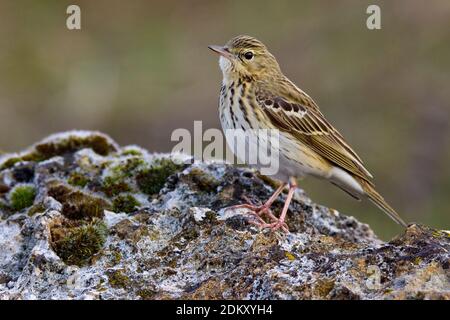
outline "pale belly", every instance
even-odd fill
[[[271,135],[271,131],[267,133],[256,130],[243,130],[240,128],[235,128],[232,121],[227,121],[226,117],[221,122],[225,135],[228,146],[233,152],[241,163],[257,169],[263,174],[279,180],[287,182],[290,177],[299,178],[306,176],[312,176],[324,178],[328,177],[332,166],[328,161],[313,151],[307,148],[297,141],[289,137],[287,133],[278,131],[278,136]],[[234,130],[234,135],[229,133]],[[236,131],[241,131],[237,134]]]

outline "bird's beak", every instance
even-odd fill
[[[208,48],[222,56],[230,60],[231,60],[235,57],[234,56],[228,49],[228,48],[220,46],[214,45],[209,45]]]

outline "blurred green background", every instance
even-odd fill
[[[415,221],[449,230],[450,185],[450,0],[349,1],[206,1],[13,1],[1,0],[0,6],[0,149],[4,152],[18,151],[50,133],[71,129],[94,129],[106,132],[121,144],[137,144],[154,151],[170,151],[174,144],[170,140],[170,133],[177,128],[193,129],[193,120],[203,120],[203,128],[219,128],[217,100],[221,77],[216,57],[206,48],[210,44],[222,44],[235,35],[246,34],[255,36],[267,44],[280,63],[286,75],[315,99],[323,112],[355,148],[373,174],[378,188],[407,221]],[[388,239],[402,230],[369,203],[358,203],[336,188],[321,181],[307,180],[300,184],[315,201],[337,209],[370,224],[381,237]],[[69,31],[66,27],[66,9],[69,4],[79,4],[82,12],[82,31]],[[382,30],[366,29],[366,9],[371,3],[381,6]]]

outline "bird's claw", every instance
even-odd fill
[[[277,231],[279,229],[286,233],[289,233],[289,231],[288,227],[286,223],[279,220],[275,222],[271,223],[267,223],[260,218],[261,221],[248,221],[252,224],[260,228],[261,229],[269,229],[273,232]]]
[[[249,203],[237,205],[227,208],[227,210],[231,210],[244,208],[250,210],[245,213],[251,216],[257,220],[249,220],[249,224],[250,223],[262,229],[269,229],[274,232],[280,229],[286,233],[289,233],[288,227],[286,223],[278,218],[273,214],[271,209],[266,205],[257,205],[251,204],[251,201],[246,197],[242,197]],[[264,215],[273,222],[267,223],[262,217]]]
[[[243,195],[243,199],[248,202],[246,204],[242,204],[229,207],[227,210],[243,209],[247,209],[250,211],[246,213],[253,216],[260,222],[265,223],[265,221],[261,218],[264,214],[265,215],[271,220],[275,222],[279,220],[278,219],[272,212],[269,206],[265,204],[261,205],[256,205],[252,204],[250,199]]]

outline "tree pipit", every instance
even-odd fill
[[[210,46],[209,48],[220,55],[219,65],[223,73],[223,80],[220,92],[219,107],[220,120],[223,129],[242,129],[248,131],[262,129],[279,130],[279,140],[278,150],[279,158],[279,171],[272,176],[281,181],[281,185],[267,202],[261,206],[246,204],[240,206],[250,209],[257,218],[257,224],[264,228],[288,230],[285,220],[288,209],[297,185],[297,179],[306,176],[310,176],[325,179],[343,190],[356,199],[368,198],[396,222],[406,227],[406,224],[395,211],[376,190],[372,181],[372,176],[364,166],[362,160],[344,139],[342,135],[328,122],[312,98],[300,89],[283,74],[276,59],[262,42],[250,36],[237,36],[229,41],[225,46]],[[275,217],[270,210],[272,204],[287,184],[289,189],[285,203],[279,218]],[[271,221],[266,222],[260,217],[265,214]]]

